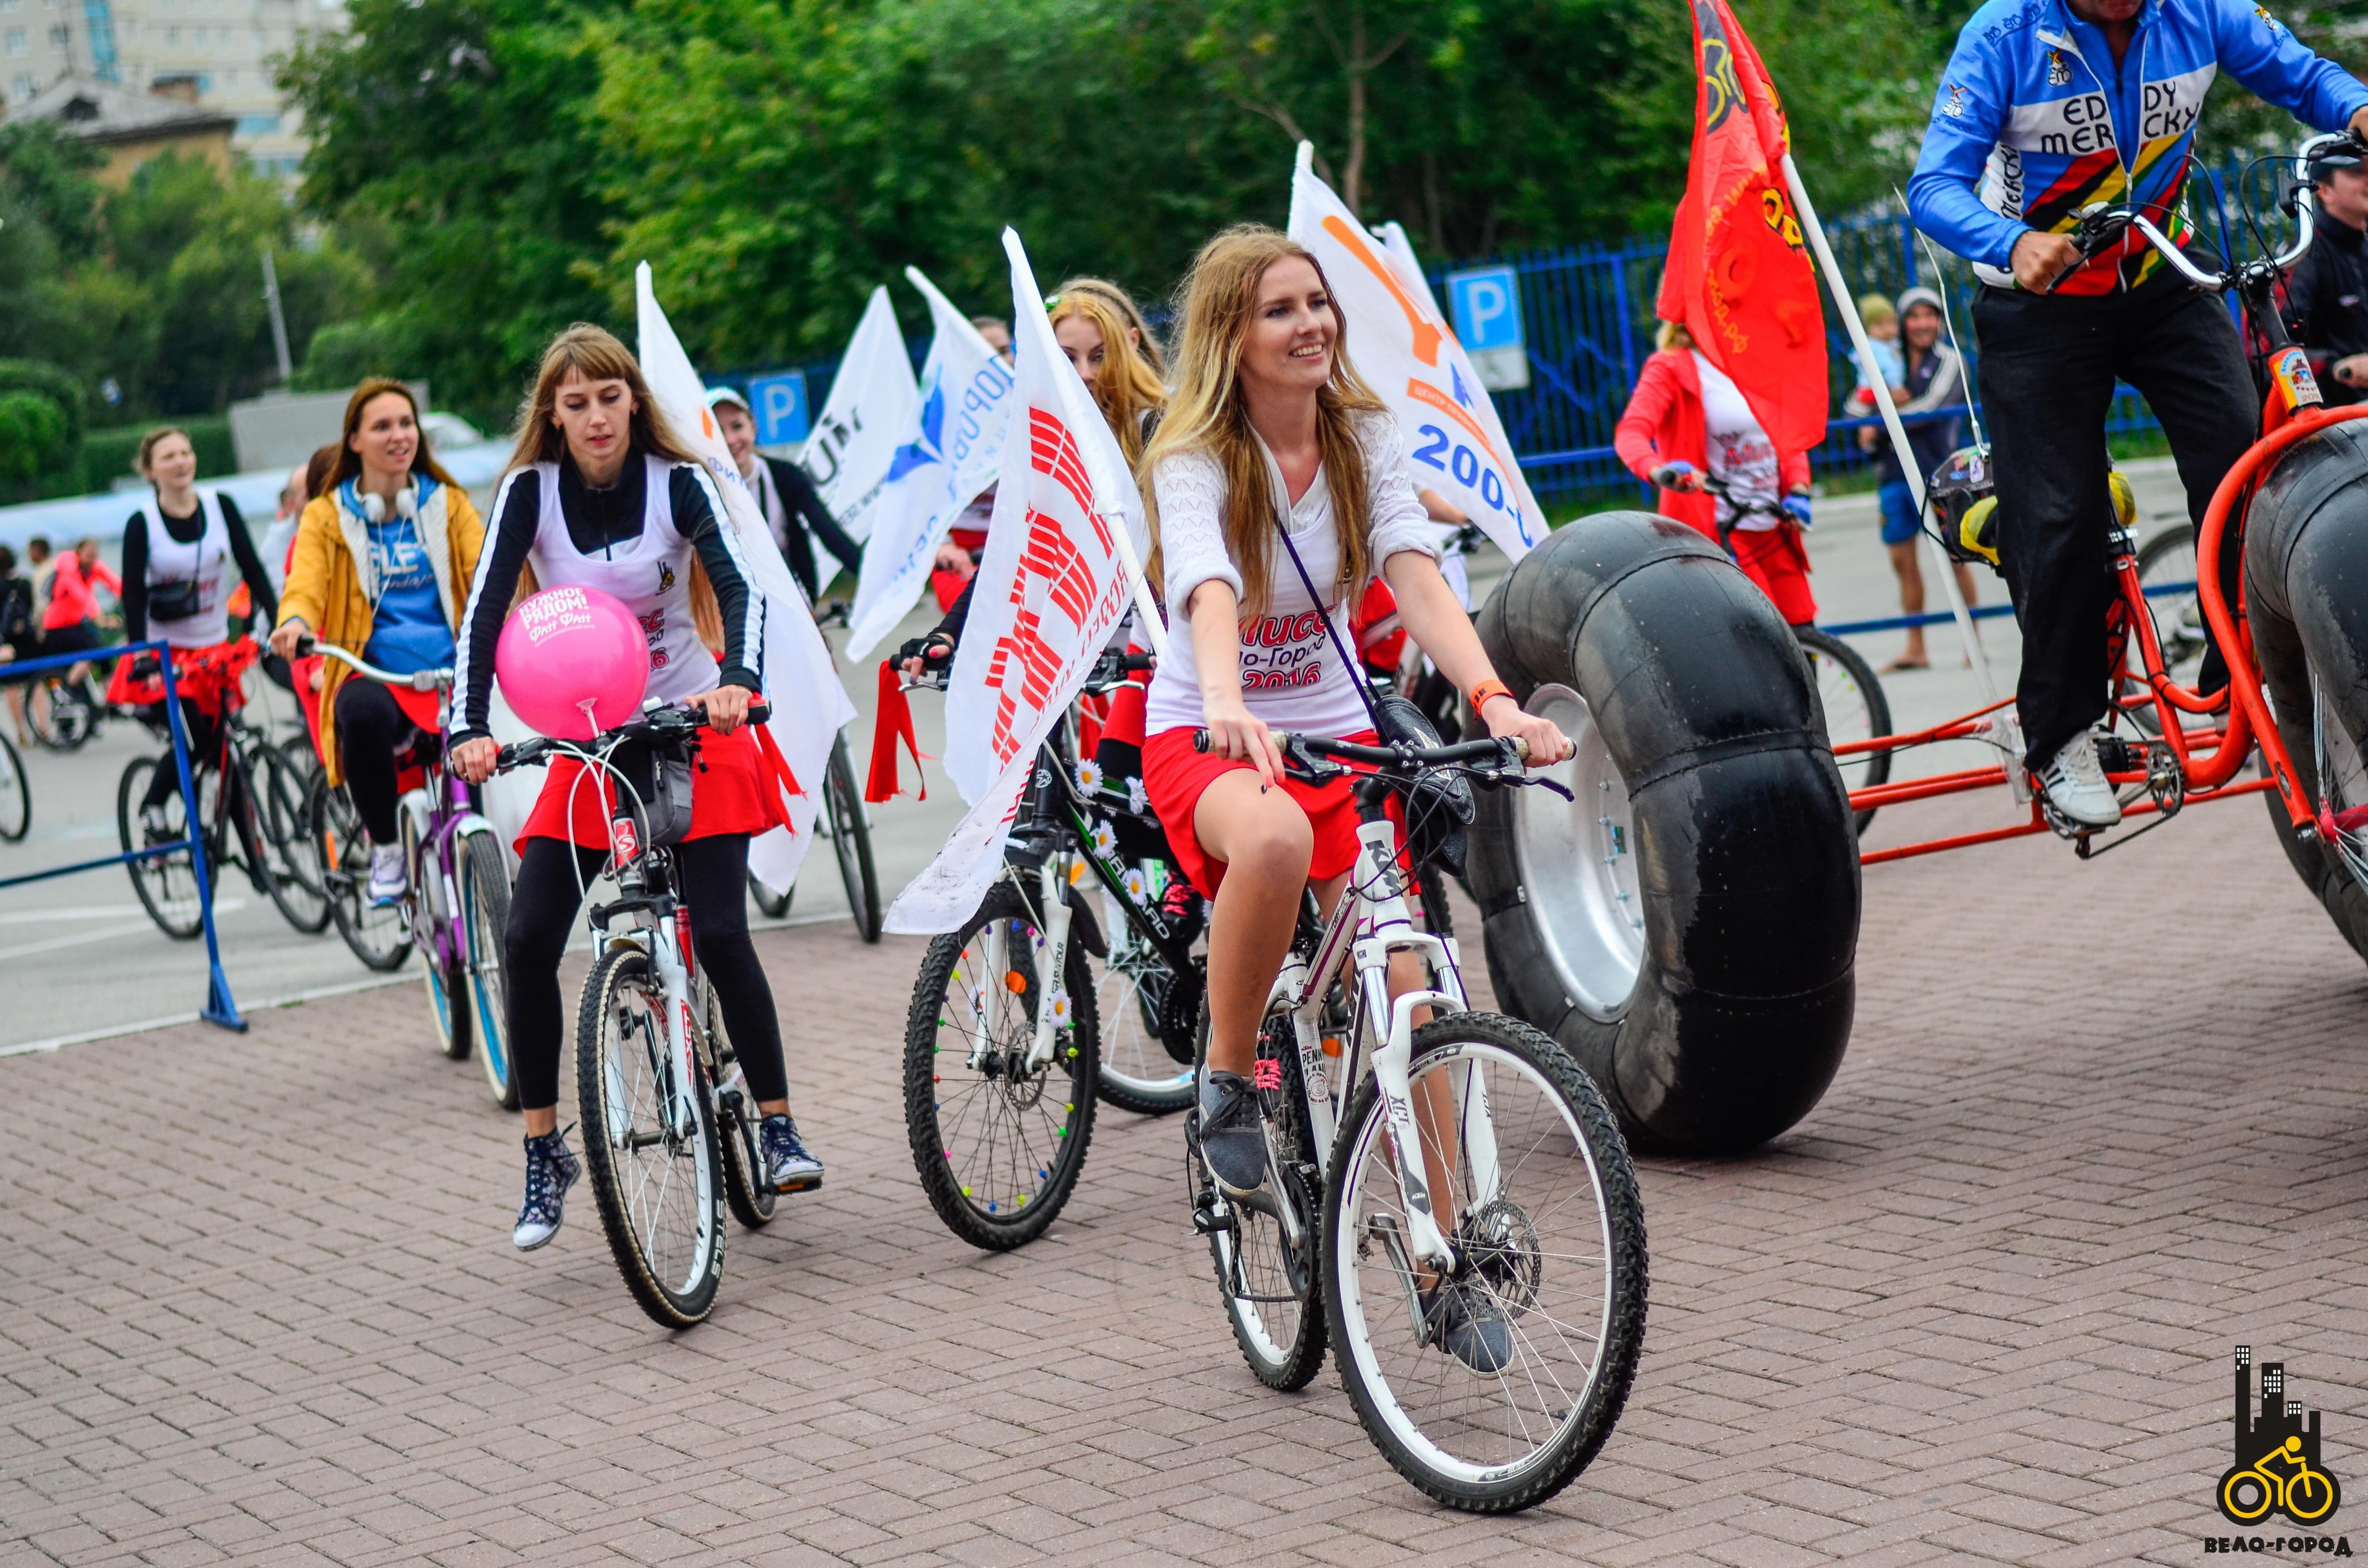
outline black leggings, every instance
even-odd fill
[[[580,903],[579,883],[588,886],[606,860],[606,851],[541,837],[529,839],[511,898],[505,944],[508,1037],[523,1108],[539,1110],[554,1106],[564,1017],[557,971]],[[779,1017],[746,926],[747,835],[720,835],[682,843],[674,848],[675,877],[693,921],[695,955],[713,990],[752,1096],[761,1104],[787,1099]]]
[[[350,677],[340,686],[334,702],[335,723],[346,787],[373,844],[383,846],[397,842],[397,777],[394,760],[397,751],[408,744],[415,726],[385,686],[375,680]]]
[[[219,721],[203,713],[190,699],[181,698],[179,703],[194,781],[221,760],[222,737]],[[160,806],[180,789],[177,771],[168,749],[154,770],[142,806]],[[160,702],[154,710],[162,720],[165,710]]]

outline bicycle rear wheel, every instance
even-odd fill
[[[136,895],[161,930],[175,939],[192,940],[203,931],[203,918],[195,869],[187,848],[126,863]],[[126,853],[148,847],[149,840],[142,823],[142,804],[156,767],[171,765],[170,754],[164,757],[140,757],[128,764],[120,779],[117,808],[120,845]],[[163,803],[165,824],[158,842],[170,842],[190,836],[187,802],[179,790],[174,789]],[[208,867],[218,881],[219,865]]]
[[[749,892],[760,914],[768,919],[780,919],[785,917],[791,906],[795,892],[794,886],[776,895],[751,873],[748,880]]]
[[[97,725],[97,712],[92,699],[84,686],[51,675],[37,682],[28,698],[28,722],[37,743],[61,753],[77,750],[90,739]]]
[[[868,945],[879,943],[882,933],[882,918],[872,846],[861,794],[856,781],[844,733],[835,737],[826,768],[825,799],[833,846],[858,933]]]
[[[272,902],[295,930],[314,935],[326,929],[332,916],[307,828],[303,787],[278,749],[259,743],[240,748],[237,762],[247,803],[245,809],[252,851],[262,859],[261,872]]]
[[[767,1224],[775,1212],[778,1194],[767,1173],[759,1136],[762,1116],[744,1081],[736,1077],[736,1059],[718,1001],[711,989],[708,998],[706,1029],[711,1070],[719,1088],[716,1095],[718,1138],[724,1177],[724,1195],[735,1220],[752,1230]]]
[[[1103,1033],[1096,1088],[1102,1100],[1121,1110],[1160,1116],[1186,1108],[1193,1098],[1193,1072],[1190,1060],[1179,1061],[1166,1042],[1171,1031],[1171,1013],[1182,1015],[1181,1038],[1189,1044],[1197,1028],[1198,995],[1204,983],[1197,972],[1187,980],[1185,993],[1176,993],[1175,976],[1159,953],[1144,941],[1107,893],[1102,899],[1108,940],[1109,959],[1098,966],[1096,987],[1098,1021]]]
[[[1497,1513],[1531,1506],[1557,1494],[1591,1460],[1616,1423],[1634,1374],[1646,1317],[1646,1244],[1634,1168],[1611,1113],[1591,1083],[1553,1041],[1532,1028],[1496,1014],[1452,1014],[1416,1031],[1410,1080],[1435,1212],[1450,1230],[1459,1266],[1426,1309],[1409,1253],[1408,1212],[1374,1078],[1359,1085],[1334,1147],[1322,1278],[1342,1381],[1370,1437],[1404,1477],[1437,1501],[1463,1510]],[[1497,1364],[1484,1370],[1443,1349],[1441,1308],[1499,1325]]]
[[[2158,595],[2149,592],[2147,603],[2154,619],[2165,670],[2172,681],[2192,690],[2196,685],[2209,638],[2197,592],[2193,529],[2182,523],[2157,533],[2140,549],[2135,564],[2142,589],[2150,590],[2184,584],[2185,590]],[[2134,636],[2126,645],[2115,699],[2138,730],[2150,736],[2161,733],[2160,717],[2153,702],[2137,640]]]
[[[19,754],[6,735],[0,735],[0,841],[21,842],[28,834],[31,813],[29,783]]]
[[[489,833],[474,833],[461,839],[460,908],[468,1006],[478,1056],[493,1099],[506,1111],[518,1108],[519,1097],[507,1046],[504,943],[509,903],[509,875],[498,845]]]
[[[1841,640],[1813,627],[1795,627],[1795,634],[1807,660],[1830,744],[1836,747],[1893,733],[1887,699],[1876,674],[1864,658]],[[1888,752],[1877,751],[1836,758],[1846,788],[1853,790],[1887,782],[1893,759]],[[1855,812],[1856,832],[1862,835],[1875,816],[1874,809]]]
[[[466,991],[465,960],[456,949],[450,962],[446,960],[440,927],[461,919],[458,910],[439,910],[444,892],[439,868],[430,863],[423,853],[416,819],[408,810],[398,812],[404,857],[412,877],[412,908],[418,933],[413,943],[423,973],[431,1017],[441,1052],[450,1060],[465,1060],[472,1051],[472,1017]]]
[[[351,951],[368,967],[379,972],[393,972],[404,963],[411,948],[407,920],[402,905],[375,907],[367,901],[370,849],[359,818],[346,789],[328,785],[325,772],[315,772],[308,804],[308,831],[324,869],[324,883],[333,920]]]
[[[904,1077],[908,1136],[920,1182],[939,1217],[957,1236],[985,1250],[1008,1250],[1033,1240],[1053,1223],[1075,1186],[1091,1137],[1100,1037],[1091,971],[1081,942],[1071,940],[1063,983],[1046,986],[1038,968],[1045,941],[1028,903],[1008,881],[1000,881],[963,927],[934,938],[920,968],[908,1017]],[[1072,1013],[1049,1063],[1034,1073],[1026,1069],[1041,1006]]]
[[[1222,1215],[1216,1210],[1219,1194],[1198,1161],[1197,1114],[1188,1122],[1188,1144],[1195,1167],[1196,1211],[1212,1216],[1208,1234],[1220,1294],[1236,1341],[1254,1375],[1271,1388],[1289,1392],[1304,1386],[1322,1367],[1326,1340],[1321,1283],[1322,1192],[1304,1114],[1304,1088],[1292,1018],[1283,1014],[1268,1018],[1256,1050],[1259,1063],[1277,1062],[1281,1088],[1259,1093],[1269,1135],[1269,1174],[1264,1187],[1251,1199],[1225,1199]]]
[[[613,1257],[628,1288],[651,1319],[668,1328],[689,1327],[710,1315],[720,1284],[723,1247],[721,1160],[706,1083],[680,1083],[680,1060],[662,1025],[666,1003],[648,956],[631,943],[619,943],[603,954],[585,983],[576,1034],[579,1108],[587,1168]]]

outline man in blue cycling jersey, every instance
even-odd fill
[[[2051,805],[2080,827],[2111,827],[2122,814],[2089,738],[2109,700],[2104,621],[2113,593],[2105,551],[2111,507],[2103,424],[2117,377],[2143,392],[2169,438],[2193,520],[2200,522],[2218,482],[2257,436],[2260,404],[2236,330],[2220,299],[2195,291],[2134,231],[2085,262],[2068,234],[2089,204],[2132,205],[2176,243],[2190,238],[2181,199],[2204,97],[2218,70],[2317,129],[2368,131],[2368,86],[2310,51],[2252,0],[1989,0],[1965,23],[1941,84],[1907,200],[1918,226],[1973,263],[1985,288],[1973,311],[1980,350],[1978,376],[1998,483],[2000,555],[2024,639],[2018,699],[2030,767]],[[2226,682],[2216,648],[2205,660],[2204,687]],[[2223,583],[2234,599],[2237,551],[2228,551]],[[2040,292],[2068,271],[2055,295]]]

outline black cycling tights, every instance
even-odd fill
[[[221,761],[222,737],[219,721],[204,714],[191,699],[182,698],[179,701],[193,780]],[[154,770],[142,806],[161,805],[179,790],[178,771],[168,748]],[[161,719],[165,711],[160,702],[154,710]]]
[[[558,967],[580,904],[579,885],[588,885],[606,859],[606,851],[539,837],[529,840],[512,895],[505,940],[509,1040],[523,1108],[536,1110],[555,1106],[563,1032],[572,1013],[561,1001]],[[761,1104],[787,1099],[778,1015],[746,926],[747,835],[729,835],[700,838],[675,846],[674,860],[678,889],[691,914],[696,958],[715,994],[752,1096]]]
[[[397,842],[397,779],[394,755],[409,744],[415,725],[385,686],[375,680],[350,677],[339,687],[334,705],[340,759],[347,790],[373,844],[383,846]]]

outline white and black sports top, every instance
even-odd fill
[[[455,679],[462,702],[453,730],[454,740],[486,735],[495,649],[524,565],[531,563],[541,587],[576,585],[598,588],[620,598],[639,619],[649,645],[651,668],[645,695],[674,702],[723,684],[761,689],[763,595],[752,593],[737,543],[706,474],[697,466],[644,455],[628,460],[617,483],[603,490],[586,485],[571,457],[515,471],[506,477],[495,504],[495,527],[480,557],[459,643]],[[725,646],[720,662],[699,639],[691,616],[689,587],[693,554],[706,571],[722,613]]]
[[[127,522],[124,538],[124,608],[128,642],[161,639],[176,649],[195,649],[218,646],[230,638],[227,606],[237,577],[247,581],[257,607],[268,614],[276,609],[275,595],[234,505],[212,488],[197,487],[198,511],[184,518],[164,515],[154,492]],[[185,612],[169,616],[160,612],[168,605]]]

